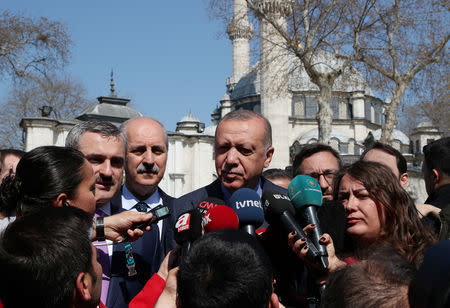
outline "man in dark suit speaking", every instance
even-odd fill
[[[282,188],[275,185],[261,176],[263,169],[268,167],[270,163],[275,149],[272,145],[271,126],[267,119],[256,113],[246,110],[236,110],[225,115],[217,127],[215,137],[215,165],[218,179],[206,186],[185,195],[179,198],[174,201],[174,208],[176,215],[173,215],[171,219],[175,219],[182,213],[197,207],[200,202],[208,197],[215,197],[228,201],[232,193],[239,189],[244,187],[253,189],[261,196],[263,189],[272,189],[286,191]]]

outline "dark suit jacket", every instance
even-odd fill
[[[173,232],[168,233],[167,231],[172,229],[172,226],[166,218],[163,222],[161,243],[156,243],[152,240],[155,229],[149,232],[145,232],[144,236],[131,243],[132,247],[132,252],[135,262],[137,275],[130,277],[128,275],[128,270],[126,266],[126,258],[124,248],[127,243],[122,243],[114,245],[111,261],[111,277],[106,305],[108,308],[128,307],[128,303],[141,291],[147,281],[158,269],[165,255],[163,252],[165,246],[173,246],[175,242],[173,238],[168,238]],[[122,208],[121,198],[122,196],[122,189],[111,199],[111,214],[113,215],[126,210]],[[158,188],[163,204],[168,206],[173,216],[173,210],[172,203],[174,198],[168,195]]]
[[[200,202],[209,197],[215,197],[221,199],[225,199],[221,187],[221,183],[219,178],[210,184],[178,198],[173,201],[174,214],[170,218],[172,227],[174,226],[178,217],[183,213],[196,208]],[[272,190],[277,190],[283,193],[287,194],[287,191],[283,188],[276,185],[271,182],[263,177],[261,177],[261,185],[263,190],[269,189]],[[166,253],[175,247],[166,246],[166,250],[164,252]],[[172,232],[171,238],[174,238],[173,232],[173,228],[168,232]]]

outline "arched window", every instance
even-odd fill
[[[375,123],[375,110],[373,105],[371,103],[370,108],[370,121],[373,123]]]

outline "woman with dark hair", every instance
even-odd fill
[[[1,187],[0,199],[2,204],[16,204],[17,215],[22,215],[51,206],[60,206],[73,205],[80,208],[93,215],[95,211],[95,177],[91,166],[84,157],[82,153],[75,149],[55,146],[42,146],[34,149],[24,155],[17,166],[16,174],[5,179]]]
[[[52,146],[42,146],[34,149],[24,155],[17,166],[16,173],[5,178],[0,187],[0,209],[4,206],[15,206],[17,215],[22,216],[52,206],[75,206],[87,212],[93,216],[96,208],[95,191],[95,177],[92,167],[81,152],[72,148]],[[97,222],[93,234],[94,239],[98,231],[108,239],[114,241],[121,241],[126,237],[130,240],[134,240],[143,235],[143,231],[139,229],[129,229],[135,224],[145,222],[150,220],[153,215],[129,211],[124,212],[103,218],[102,223]],[[146,225],[145,230],[149,231],[151,227]]]
[[[412,199],[401,186],[398,180],[389,168],[381,164],[367,161],[358,161],[353,164],[342,169],[334,179],[334,198],[341,201],[347,211],[346,230],[354,245],[353,254],[362,251],[371,246],[380,244],[392,247],[399,251],[405,258],[417,268],[421,263],[425,249],[436,241],[431,231],[426,228],[420,220],[418,212]],[[346,263],[335,256],[332,241],[328,234],[324,234],[321,240],[327,247],[329,253],[330,271]],[[289,244],[302,259],[306,253],[305,241],[299,240],[293,244],[293,236],[289,234]]]

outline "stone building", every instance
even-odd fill
[[[316,116],[318,87],[312,83],[298,59],[281,48],[282,40],[265,21],[260,21],[260,29],[254,29],[248,20],[248,9],[245,0],[234,0],[234,15],[227,32],[232,44],[232,75],[225,80],[226,91],[211,115],[211,126],[206,127],[191,112],[177,123],[175,132],[168,132],[169,148],[166,174],[160,185],[169,194],[177,197],[209,183],[215,179],[213,144],[216,125],[225,114],[236,109],[248,109],[262,114],[271,121],[275,153],[270,167],[283,168],[290,165],[294,156],[304,144],[312,143],[318,141],[318,133]],[[354,69],[349,69],[335,81],[331,103],[333,114],[331,134],[331,145],[342,154],[344,162],[351,162],[359,157],[367,140],[380,138],[384,115],[385,102],[376,97],[359,72]],[[26,135],[26,151],[43,144],[63,144],[68,131],[76,120],[101,119],[112,122],[117,125],[129,118],[139,116],[140,113],[126,106],[130,100],[116,97],[114,93],[114,84],[111,78],[111,94],[106,97],[98,97],[99,105],[77,117],[75,121],[59,121],[47,118],[24,118],[21,123]],[[394,130],[392,137],[394,147],[401,151],[407,159],[411,168],[411,184],[408,189],[419,202],[425,200],[424,184],[419,170],[414,165],[413,154],[419,157],[422,146],[432,139],[437,139],[440,135],[437,130],[428,124],[424,124],[415,130],[410,139],[402,131]],[[255,31],[260,31],[260,37],[270,37],[270,40],[260,39],[260,62],[250,67],[250,40]],[[285,26],[287,0],[260,0],[262,5],[269,5],[272,12],[278,16],[280,23]],[[325,69],[340,65],[338,61],[325,52],[317,56],[317,63]]]
[[[179,121],[175,132],[168,132],[169,150],[165,176],[159,185],[170,195],[179,196],[209,183],[215,179],[215,172],[213,156],[214,128],[207,127],[190,113]],[[116,97],[114,86],[114,81],[111,75],[111,88],[109,96],[101,96],[97,98],[98,104],[82,113],[74,119],[62,120],[50,118],[48,114],[36,117],[23,118],[20,123],[24,133],[25,141],[25,151],[29,151],[39,146],[48,145],[64,146],[67,135],[71,128],[79,121],[96,120],[107,121],[117,126],[131,118],[143,116],[140,112],[127,106],[131,99]]]

